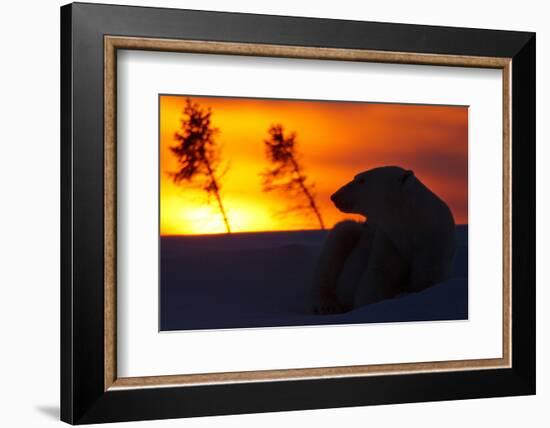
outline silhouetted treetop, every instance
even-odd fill
[[[313,212],[319,223],[321,230],[325,228],[321,214],[315,200],[314,187],[314,183],[307,183],[307,177],[303,171],[297,150],[296,133],[292,132],[285,137],[283,125],[279,124],[274,124],[268,129],[269,138],[264,140],[266,157],[271,162],[272,166],[261,173],[262,181],[263,191],[268,192],[275,190],[281,190],[287,193],[293,198],[303,194],[307,204],[295,206],[288,211],[294,211],[303,209],[307,209]]]
[[[220,156],[220,151],[213,137],[219,133],[219,129],[212,126],[211,121],[212,110],[201,108],[199,104],[187,98],[182,114],[181,128],[173,135],[178,144],[169,148],[178,160],[179,169],[175,172],[171,173],[174,183],[179,184],[185,181],[189,182],[198,181],[203,189],[209,196],[214,195],[225,224],[227,232],[231,233],[229,223],[220,193],[221,187],[219,181],[220,177],[217,173]]]
[[[214,136],[219,133],[219,129],[211,126],[211,109],[202,109],[197,103],[193,103],[190,99],[186,99],[186,104],[183,110],[183,116],[181,120],[181,129],[175,133],[174,138],[179,144],[170,148],[179,161],[180,169],[173,176],[174,181],[178,183],[183,180],[192,180],[196,175],[203,174],[210,175],[212,169],[219,159],[219,151],[214,142]],[[207,187],[211,187],[210,182]]]

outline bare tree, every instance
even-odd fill
[[[169,148],[178,160],[179,168],[177,172],[171,173],[174,183],[179,185],[184,181],[188,182],[197,181],[208,195],[214,195],[228,234],[232,232],[220,193],[220,177],[217,173],[220,156],[220,150],[214,139],[215,135],[219,133],[219,129],[211,126],[211,110],[201,108],[199,104],[192,102],[188,97],[182,113],[181,128],[173,135],[178,144]]]
[[[307,182],[307,176],[303,173],[303,168],[299,161],[299,156],[296,149],[296,133],[294,132],[285,137],[283,126],[280,124],[270,125],[269,131],[269,139],[264,140],[266,157],[274,166],[261,173],[263,180],[263,191],[268,192],[275,190],[281,190],[296,196],[300,194],[305,198],[306,204],[295,206],[292,210],[306,209],[311,211],[315,216],[321,228],[326,229],[319,209],[315,201],[314,184]]]

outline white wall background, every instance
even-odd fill
[[[0,419],[2,427],[41,427],[58,425],[59,389],[59,33],[59,6],[64,3],[57,0],[27,1],[4,2],[0,16],[2,51],[0,70],[0,193],[1,197],[0,224],[0,333]],[[550,238],[550,230],[545,220],[550,216],[549,194],[550,170],[549,125],[549,74],[550,30],[545,3],[537,0],[509,1],[464,0],[459,3],[447,3],[435,0],[390,0],[382,2],[361,2],[353,0],[298,2],[294,0],[282,0],[263,2],[240,0],[148,0],[123,2],[129,4],[302,16],[537,31],[537,179],[537,250],[538,396],[341,409],[335,409],[135,423],[124,426],[199,427],[359,426],[456,427],[492,425],[503,428],[519,426],[546,427],[550,419],[546,408],[550,403],[550,369],[547,363],[550,356],[550,316],[544,304],[549,298],[550,269],[547,260],[550,255],[545,240]]]

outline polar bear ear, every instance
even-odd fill
[[[414,176],[414,172],[411,170],[407,170],[405,171],[404,171],[402,176],[401,177],[401,184],[404,185],[408,182],[410,178]]]

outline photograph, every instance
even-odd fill
[[[166,331],[468,320],[468,106],[385,103],[362,101],[285,99],[183,94],[158,94],[159,143],[159,330]]]
[[[21,143],[21,131],[29,128],[28,115],[16,114],[8,151],[7,190],[20,198],[5,212],[25,220],[20,228],[12,221],[3,222],[15,236],[10,251],[24,256],[7,285],[21,295],[9,298],[15,343],[21,344],[21,331],[41,330],[16,359],[41,352],[35,364],[15,370],[7,386],[26,399],[12,406],[9,425],[42,426],[41,421],[85,424],[150,421],[150,425],[206,421],[234,424],[246,417],[250,426],[313,425],[331,426],[357,421],[408,423],[454,421],[456,426],[472,425],[483,413],[504,427],[519,425],[522,414],[540,416],[540,380],[548,380],[548,370],[537,369],[541,311],[537,311],[539,254],[538,209],[536,176],[545,170],[536,143],[539,92],[537,50],[547,35],[529,8],[516,7],[506,13],[495,13],[495,6],[446,10],[429,5],[373,5],[310,10],[296,2],[264,7],[160,4],[139,4],[69,3],[48,12],[43,4],[28,16],[41,31],[6,47],[22,54],[7,70],[14,112],[26,112],[29,99],[54,100],[60,105],[32,117],[42,137]],[[57,294],[43,284],[58,246]],[[46,199],[56,205],[57,229],[44,216]],[[20,373],[39,381],[27,394]],[[19,283],[30,272],[36,293]],[[53,61],[38,78],[27,73]],[[21,87],[29,87],[36,96],[21,96]],[[50,184],[41,169],[56,173]],[[59,151],[45,143],[59,139]],[[50,234],[40,248],[39,233]],[[29,55],[30,42],[41,46]],[[50,38],[52,50],[39,45]],[[10,149],[28,152],[10,156]]]

